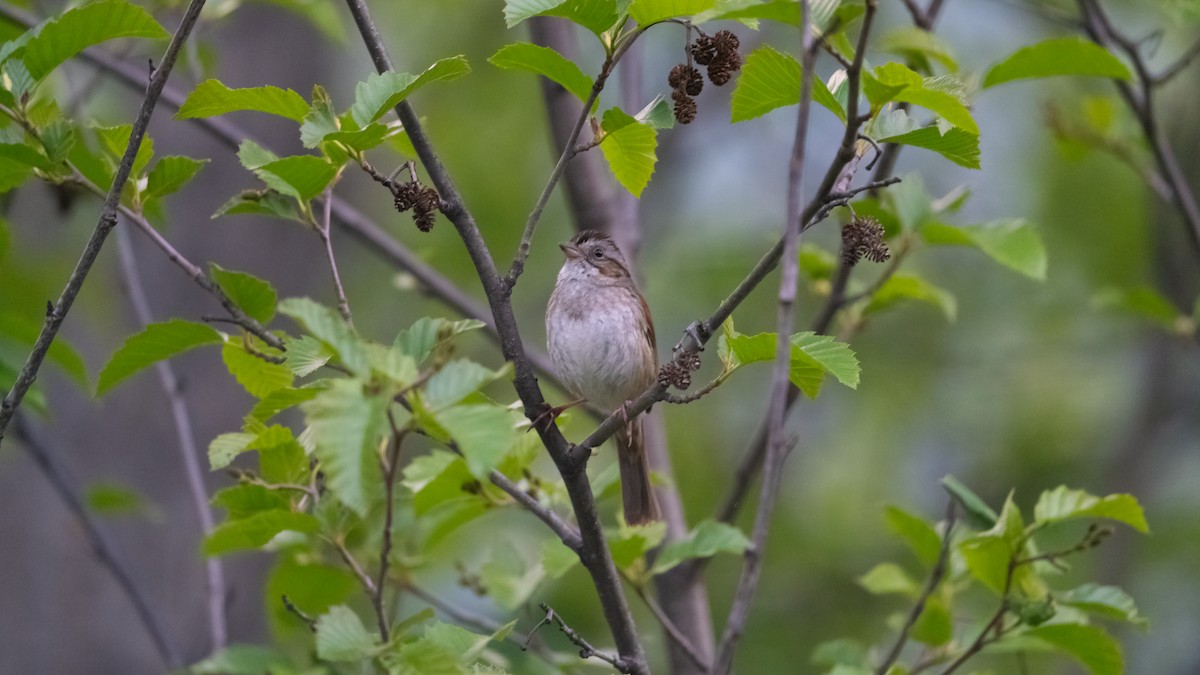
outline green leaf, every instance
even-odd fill
[[[437,346],[445,343],[460,333],[481,328],[486,325],[482,321],[471,319],[452,321],[441,318],[422,317],[412,324],[410,328],[400,331],[392,345],[411,356],[418,362],[424,361]]]
[[[252,171],[279,159],[278,155],[248,139],[241,142],[237,152],[240,163],[246,168]]]
[[[387,401],[379,396],[371,396],[364,392],[362,383],[352,380],[335,380],[312,400],[302,404],[315,445],[315,453],[327,477],[327,486],[341,501],[361,516],[365,516],[380,493],[381,485],[376,451],[378,443],[387,426],[385,415]]]
[[[24,143],[0,143],[0,158],[6,159],[40,169],[48,170],[53,166],[49,159],[33,147]]]
[[[1157,291],[1147,286],[1126,289],[1108,288],[1097,293],[1092,299],[1092,306],[1098,309],[1125,313],[1148,320],[1169,331],[1174,331],[1180,326],[1182,315],[1171,302]]]
[[[227,296],[250,317],[264,324],[268,323],[275,315],[277,296],[276,291],[269,283],[250,274],[225,269],[214,263],[210,263],[210,275]]]
[[[932,526],[923,519],[893,506],[888,506],[885,511],[885,519],[889,529],[895,534],[900,537],[923,565],[932,568],[940,556],[942,538]]]
[[[741,74],[738,78],[731,100],[731,122],[739,122],[755,118],[780,107],[798,104],[801,96],[802,78],[801,64],[793,57],[764,44],[747,57]],[[843,107],[819,78],[814,77],[812,84],[813,101],[828,109],[844,122],[847,115]]]
[[[464,497],[463,486],[475,480],[461,457],[442,450],[435,450],[430,453],[416,458],[403,469],[403,485],[414,494],[413,506],[417,515],[422,516],[430,512],[433,508],[450,500]]]
[[[328,612],[318,618],[315,626],[317,655],[321,659],[329,661],[359,661],[371,655],[375,649],[378,638],[375,634],[368,632],[355,612],[345,605],[337,605],[330,608]]]
[[[304,377],[318,370],[337,354],[329,345],[311,336],[303,336],[299,338],[288,339],[285,344],[287,348],[284,365],[294,374],[299,377]]]
[[[953,638],[954,624],[954,619],[944,601],[936,595],[927,599],[922,611],[912,629],[911,635],[913,639],[919,642],[936,647],[948,643]]]
[[[402,386],[407,386],[411,384],[417,379],[419,374],[417,364],[412,357],[395,348],[367,342],[368,356],[372,371],[381,375]]]
[[[290,89],[286,90],[271,86],[231,89],[216,79],[209,79],[199,84],[189,95],[175,115],[175,119],[190,119],[217,116],[238,111],[255,111],[284,117],[302,123],[310,107],[301,95]]]
[[[949,44],[932,32],[913,26],[901,26],[884,34],[877,46],[880,50],[906,57],[921,69],[929,71],[929,59],[937,61],[951,72],[957,71],[958,67]]]
[[[511,543],[505,542],[493,548],[492,558],[480,569],[479,576],[490,597],[502,608],[512,610],[525,604],[544,578],[544,571],[538,562],[528,563]]]
[[[46,125],[41,129],[40,140],[50,161],[56,163],[61,163],[67,159],[76,142],[76,132],[74,124],[68,119],[59,119]]]
[[[920,594],[920,586],[900,566],[893,563],[882,563],[877,565],[857,579],[857,583],[868,592],[876,595],[893,594],[900,594],[915,598]]]
[[[607,132],[600,145],[601,149],[612,172],[623,187],[636,197],[640,197],[650,179],[657,161],[656,153],[657,137],[655,129],[646,124],[642,124],[618,108],[612,108],[604,113],[601,126]]]
[[[541,549],[541,562],[548,578],[557,579],[580,563],[579,557],[576,553],[562,543],[559,539],[546,539]]]
[[[148,173],[146,188],[142,195],[145,201],[160,199],[179,190],[198,173],[209,160],[207,159],[199,160],[182,156],[166,156],[158,160],[152,170]]]
[[[503,12],[507,28],[512,28],[526,19],[546,13],[564,4],[567,0],[505,0]]]
[[[885,310],[902,301],[910,300],[929,304],[939,309],[949,322],[956,319],[957,300],[951,293],[930,283],[924,279],[914,275],[896,274],[886,280],[882,286],[872,295],[865,311],[869,314]]]
[[[255,434],[237,432],[218,435],[210,444],[208,450],[208,456],[211,470],[215,471],[226,467],[240,454],[248,450],[250,444],[256,438]]]
[[[300,127],[300,135],[302,143],[306,148],[316,148],[329,134],[339,131],[339,122],[331,98],[325,88],[316,84],[313,89],[312,103]]]
[[[981,224],[955,227],[938,223],[929,223],[921,228],[921,235],[930,244],[966,245],[976,247],[997,262],[1035,280],[1045,281],[1047,261],[1044,245],[1034,226],[1023,219],[1010,219],[1001,219]]]
[[[978,135],[979,129],[968,109],[958,97],[945,91],[927,86],[926,81],[917,73],[902,64],[892,62],[878,67],[873,71],[865,73],[863,83],[864,92],[875,108],[892,101],[909,103],[923,107],[933,112],[951,124],[971,134]]]
[[[83,498],[89,510],[101,515],[133,515],[150,513],[151,509],[137,491],[123,486],[109,483],[89,485]]]
[[[1124,523],[1142,533],[1148,533],[1149,529],[1141,506],[1133,496],[1128,494],[1114,494],[1103,497],[1097,497],[1080,490],[1070,490],[1064,484],[1054,489],[1045,491],[1039,497],[1034,509],[1034,518],[1037,523],[1046,525],[1068,520],[1088,518],[1104,518]]]
[[[799,29],[801,20],[799,4],[796,0],[768,0],[764,2],[748,1],[754,4],[748,4],[734,0],[724,0],[718,2],[713,10],[701,13],[693,19],[693,23],[697,24],[713,20],[739,20],[750,25],[749,21],[764,19],[793,26]],[[817,19],[817,3],[810,3],[810,19]],[[837,5],[839,0],[824,0],[821,4]]]
[[[667,544],[660,553],[652,570],[652,574],[659,574],[676,566],[686,560],[697,558],[707,558],[720,553],[728,553],[739,554],[744,552],[751,544],[743,532],[734,526],[710,520],[705,520],[699,524],[683,539]]]
[[[1062,37],[1048,40],[1020,49],[990,68],[983,79],[982,85],[984,89],[1015,80],[1065,75],[1106,77],[1126,80],[1130,79],[1130,72],[1122,62],[1106,49],[1083,37]]]
[[[255,215],[265,215],[298,222],[307,222],[301,218],[294,201],[275,190],[245,190],[229,200],[212,216],[213,219],[226,215],[246,214]]]
[[[883,137],[876,140],[882,143],[896,143],[920,147],[934,151],[958,165],[971,169],[980,169],[979,136],[956,127],[950,129],[943,134],[935,125]]]
[[[846,343],[836,341],[833,337],[809,332],[801,332],[791,336],[793,351],[792,357],[793,362],[799,360],[797,349],[824,371],[832,375],[842,384],[852,389],[856,389],[859,382],[861,368],[855,354]]]
[[[1128,622],[1141,627],[1148,626],[1148,621],[1141,616],[1132,597],[1119,587],[1088,583],[1060,594],[1056,594],[1056,601],[1098,616]]]
[[[550,48],[523,42],[505,45],[487,60],[497,67],[512,70],[522,70],[541,75],[562,86],[582,101],[587,101],[594,83],[577,65]]]
[[[712,9],[715,4],[715,0],[634,0],[629,5],[628,10],[630,17],[640,26],[646,26],[670,18],[682,16],[689,16]]]
[[[493,371],[474,362],[462,359],[458,359],[448,363],[430,378],[423,391],[424,401],[429,408],[436,410],[453,405],[490,383],[511,373],[511,366],[507,366],[499,371]]]
[[[268,489],[259,485],[241,484],[219,490],[213,495],[211,503],[227,512],[227,519],[231,521],[244,519],[263,512],[289,509],[289,500],[287,494],[281,491]]]
[[[263,673],[285,673],[292,666],[287,657],[273,648],[254,645],[230,645],[205,659],[190,666],[189,672],[195,675],[263,675]]]
[[[258,167],[255,172],[268,186],[285,194],[289,194],[303,201],[311,200],[324,191],[336,174],[336,169],[327,159],[310,155],[300,155],[282,158]]]
[[[665,535],[665,522],[657,521],[649,524],[633,526],[624,525],[614,534],[610,534],[608,541],[613,560],[618,568],[626,569],[632,566],[648,551],[658,546]]]
[[[436,413],[435,417],[457,443],[465,458],[471,473],[478,478],[485,478],[490,471],[497,466],[516,439],[517,429],[513,413],[496,405],[458,405]]]
[[[1000,516],[975,493],[953,476],[947,474],[941,481],[944,489],[962,505],[966,513],[967,519],[974,527],[982,529],[991,529],[995,524]]]
[[[258,549],[270,542],[275,536],[284,531],[294,531],[304,533],[313,533],[319,530],[319,522],[311,515],[283,510],[273,510],[259,513],[243,519],[226,522],[215,528],[203,543],[202,551],[207,556],[215,556],[238,550]]]
[[[418,76],[405,73],[388,72],[383,74],[373,74],[364,82],[360,82],[356,88],[356,100],[350,111],[353,118],[360,128],[364,127],[382,117],[388,110],[393,108],[422,86],[436,81],[456,79],[470,72],[470,67],[466,58],[460,55],[437,61]]]
[[[675,121],[672,104],[667,102],[665,96],[659,94],[636,115],[635,119],[640,123],[645,124],[655,129],[670,129],[674,127]]]
[[[840,638],[819,643],[814,650],[810,661],[815,665],[830,667],[843,666],[867,670],[871,662],[869,657],[867,648],[861,643],[855,640],[846,638]]]
[[[222,358],[229,372],[249,393],[257,398],[261,398],[279,389],[291,386],[293,378],[292,372],[281,364],[269,362],[249,352],[239,344],[227,341],[222,349]]]
[[[138,37],[156,39],[169,38],[169,34],[146,10],[123,0],[100,0],[69,10],[57,18],[44,23],[40,31],[26,43],[24,51],[21,57],[32,77],[37,80],[42,79],[59,65],[90,46],[112,39]]]
[[[116,162],[122,160],[130,140],[132,132],[132,125],[120,125],[111,127],[94,127],[97,138],[101,141],[101,145],[113,161],[114,168]],[[131,176],[138,177],[147,166],[153,157],[153,139],[146,134],[139,146],[131,171]]]
[[[328,565],[303,563],[289,559],[282,559],[272,570],[265,585],[265,597],[269,615],[274,626],[304,626],[287,608],[281,599],[285,596],[294,607],[311,616],[318,616],[325,613],[334,605],[344,602],[358,587],[356,579],[347,571]]]
[[[804,332],[791,336],[792,345],[789,378],[807,397],[814,398],[818,395],[826,373],[831,373],[844,384],[852,388],[857,387],[860,368],[857,359],[848,346],[828,336],[823,336],[810,332]],[[719,342],[719,347],[727,370],[735,370],[749,363],[771,361],[775,359],[776,339],[775,333],[762,333],[750,336],[737,333],[728,321]]]
[[[261,422],[265,422],[281,412],[313,398],[320,392],[320,388],[314,387],[300,388],[282,388],[270,393],[259,401],[249,413],[249,417]]]
[[[565,18],[586,28],[598,35],[613,27],[619,17],[619,3],[622,7],[627,4],[627,0],[580,0],[567,0],[551,9],[540,13],[545,15]],[[535,4],[539,0],[532,0]]]
[[[42,330],[41,316],[36,321],[21,312],[0,309],[0,339],[9,339],[32,349]],[[82,388],[88,389],[90,385],[86,363],[81,355],[60,335],[51,344],[47,353],[47,359],[58,367]],[[2,259],[6,240],[6,224],[0,218],[0,259]]]
[[[830,279],[837,268],[839,263],[832,253],[813,244],[804,242],[799,253],[799,268],[806,276],[815,281]]]
[[[278,308],[279,312],[292,318],[301,324],[315,337],[323,341],[335,351],[345,366],[355,373],[367,373],[370,368],[369,356],[365,347],[355,332],[336,311],[321,305],[307,298],[288,298],[279,303]]]
[[[1023,635],[1036,638],[1073,657],[1086,667],[1094,675],[1121,675],[1125,672],[1123,656],[1118,642],[1104,630],[1095,626],[1065,623],[1042,625],[1024,632]]]
[[[220,333],[207,325],[178,319],[174,319],[166,322],[150,324],[142,331],[126,339],[123,345],[115,351],[100,373],[97,384],[97,396],[102,396],[122,381],[149,365],[203,345],[220,343],[223,339]]]

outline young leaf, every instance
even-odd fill
[[[458,359],[448,363],[430,378],[423,391],[424,403],[432,410],[444,408],[458,403],[471,394],[497,379],[510,373],[509,366],[498,371],[493,371],[474,362],[463,359]]]
[[[956,318],[956,299],[951,293],[930,283],[924,279],[914,275],[896,274],[889,278],[872,296],[865,310],[868,313],[875,313],[889,308],[900,302],[908,300],[926,303],[938,308],[949,321],[953,322]]]
[[[167,156],[161,158],[147,176],[147,184],[143,196],[143,200],[148,201],[162,198],[179,190],[198,173],[209,160],[207,159],[199,160],[182,156]]]
[[[1023,635],[1036,638],[1075,658],[1094,675],[1124,675],[1124,659],[1118,642],[1102,628],[1081,624],[1063,623],[1042,625],[1025,631]]]
[[[1049,40],[1023,48],[991,67],[983,78],[982,87],[987,88],[1015,80],[1065,75],[1106,77],[1126,80],[1131,77],[1128,68],[1108,50],[1083,37],[1064,37]]]
[[[1034,518],[1037,523],[1045,525],[1073,519],[1090,518],[1105,518],[1124,523],[1142,533],[1148,533],[1149,529],[1141,506],[1133,496],[1128,494],[1112,494],[1102,498],[1091,495],[1081,490],[1072,490],[1063,485],[1051,490],[1044,491],[1039,497],[1034,509]]]
[[[156,39],[169,38],[169,34],[145,9],[124,0],[100,0],[69,10],[57,18],[45,23],[39,32],[27,42],[21,58],[33,79],[40,80],[61,64],[88,47],[111,39],[136,37]]]
[[[941,90],[927,86],[925,80],[917,73],[902,64],[892,62],[878,67],[873,71],[864,73],[864,91],[874,107],[878,108],[884,104],[892,101],[909,103],[923,107],[933,112],[955,126],[969,133],[978,135],[979,129],[968,109],[956,96]]]
[[[877,565],[857,579],[857,583],[868,592],[875,595],[894,594],[900,594],[915,598],[920,594],[920,586],[900,566],[893,563],[882,563]]]
[[[962,505],[966,513],[967,519],[973,526],[982,529],[989,529],[993,527],[999,518],[998,514],[976,494],[960,481],[951,475],[946,475],[941,481],[944,489]]]
[[[132,130],[131,125],[119,125],[111,127],[95,127],[94,130],[103,148],[114,163],[122,159],[131,136]],[[131,170],[131,176],[139,176],[153,158],[153,139],[147,135],[140,145]]]
[[[337,605],[318,618],[315,626],[317,655],[320,659],[338,662],[360,661],[371,655],[376,646],[377,636],[368,632],[355,612],[345,605]]]
[[[303,201],[311,200],[324,191],[336,174],[336,169],[331,163],[323,158],[310,155],[300,155],[287,157],[270,162],[257,168],[255,172],[268,186],[285,194],[289,194]]]
[[[294,374],[299,377],[308,376],[326,364],[329,360],[337,355],[335,351],[325,343],[311,336],[301,336],[303,337],[286,340],[285,366]]]
[[[197,85],[176,113],[175,119],[190,119],[217,116],[237,111],[255,111],[284,117],[302,123],[310,107],[301,95],[290,89],[286,90],[271,86],[231,89],[216,79],[209,79]]]
[[[1061,604],[1068,605],[1095,615],[1127,622],[1142,627],[1148,626],[1148,621],[1140,615],[1133,599],[1123,590],[1115,586],[1106,586],[1088,583],[1061,594],[1056,594],[1055,600]]]
[[[226,511],[228,520],[238,520],[247,518],[262,512],[277,510],[288,510],[290,506],[288,494],[278,490],[271,490],[260,485],[240,484],[219,490],[213,496],[211,501],[213,505]]]
[[[950,45],[933,33],[915,26],[902,26],[885,33],[877,45],[880,50],[902,56],[909,59],[920,69],[926,71],[930,70],[929,61],[934,60],[940,63],[951,72],[956,72],[958,67]]]
[[[410,328],[400,331],[392,345],[411,356],[418,362],[425,360],[436,346],[450,340],[460,333],[485,327],[482,321],[471,319],[452,321],[441,318],[422,317],[412,324]]]
[[[152,515],[156,509],[149,505],[138,492],[130,488],[110,483],[88,485],[84,498],[86,506],[89,510],[97,514],[107,516],[132,515]]]
[[[636,197],[640,197],[650,179],[657,161],[656,153],[657,137],[655,129],[638,121],[618,108],[611,108],[603,114],[602,127],[606,134],[600,146],[612,172],[623,187]]]
[[[150,324],[141,332],[126,339],[124,343],[111,357],[100,373],[97,384],[97,396],[102,396],[119,383],[140,370],[156,362],[176,355],[202,345],[222,343],[223,337],[219,332],[207,325],[178,319],[174,319],[166,322]]]
[[[618,18],[618,0],[506,0],[504,10],[506,25],[510,28],[525,20],[534,16],[553,16],[565,18],[590,30],[598,35],[613,26]],[[622,0],[622,5],[628,4],[628,0]]]
[[[820,335],[811,332],[802,332],[791,336],[793,351],[792,360],[797,360],[797,349],[844,385],[855,390],[859,382],[861,368],[855,354],[846,343],[836,341],[832,336]]]
[[[358,587],[356,579],[349,572],[329,565],[301,563],[291,559],[283,559],[278,562],[267,579],[265,590],[268,612],[275,627],[304,626],[281,601],[284,596],[292,606],[311,616],[319,616],[327,612],[331,606],[344,602]]]
[[[921,235],[930,244],[944,244],[974,246],[996,261],[1030,278],[1040,281],[1045,279],[1047,264],[1046,252],[1040,237],[1033,225],[1021,218],[996,220],[981,224],[958,227],[954,227],[938,223],[929,223],[921,228]]]
[[[0,310],[0,338],[5,338],[32,348],[40,334],[42,327],[41,319],[35,321],[28,316],[15,310]],[[47,359],[63,370],[72,380],[85,389],[90,386],[86,363],[78,352],[60,336],[52,342],[47,353]],[[5,223],[0,218],[0,258],[2,260],[6,241],[6,232]]]
[[[635,116],[636,120],[655,129],[674,129],[675,121],[672,104],[667,101],[665,96],[660,93]]]
[[[500,461],[515,441],[517,432],[513,413],[496,405],[458,405],[434,414],[436,419],[457,443],[465,458],[472,474],[479,478],[485,477]]]
[[[250,274],[225,269],[214,263],[210,263],[210,275],[228,297],[248,315],[261,323],[267,323],[275,316],[277,296],[276,291],[269,283]]]
[[[652,574],[658,574],[673,568],[685,560],[710,557],[719,553],[741,554],[750,546],[750,542],[743,532],[734,526],[710,520],[706,520],[697,525],[684,539],[667,544],[660,553],[652,570]]]
[[[512,28],[526,19],[546,13],[564,4],[568,0],[505,0],[503,12],[507,28]]]
[[[638,25],[643,27],[670,18],[681,16],[689,16],[712,9],[715,4],[715,0],[634,0],[629,4],[628,11],[630,16]]]
[[[894,506],[888,506],[885,511],[885,519],[889,529],[902,539],[924,566],[931,567],[935,564],[940,555],[941,545],[941,537],[933,527],[923,519],[916,516]]]
[[[264,215],[299,222],[306,222],[301,218],[294,200],[272,189],[264,190],[246,190],[233,197],[212,215],[213,219],[226,215],[246,214],[253,215]]]
[[[1092,298],[1092,305],[1098,309],[1121,312],[1146,319],[1169,331],[1174,331],[1179,326],[1182,315],[1171,302],[1157,291],[1146,286],[1126,289],[1110,288],[1102,290]]]
[[[248,450],[250,445],[256,438],[255,434],[237,432],[221,434],[209,443],[208,456],[211,470],[215,471],[226,467],[239,455]]]
[[[435,81],[456,79],[470,72],[470,67],[465,57],[461,55],[437,61],[418,76],[405,73],[390,72],[382,74],[373,74],[364,82],[360,82],[356,88],[356,100],[350,111],[353,118],[360,128],[365,127],[378,119],[405,99],[420,87]]]
[[[315,453],[326,475],[329,489],[345,504],[364,517],[380,492],[379,468],[376,453],[376,446],[387,425],[385,416],[386,400],[366,393],[361,382],[353,380],[335,380],[312,400],[302,404],[316,446]]]
[[[263,673],[288,672],[292,667],[290,660],[283,654],[272,648],[253,645],[234,644],[220,650],[201,661],[190,666],[189,671],[195,675],[262,675]]]
[[[323,306],[307,298],[288,298],[278,304],[279,312],[292,318],[301,324],[314,336],[332,347],[347,368],[356,373],[365,373],[370,369],[369,357],[363,344],[355,332],[334,310]]]
[[[330,134],[339,131],[339,123],[331,98],[323,86],[315,85],[313,91],[312,104],[303,121],[300,128],[300,135],[303,146],[307,148],[316,148]]]
[[[267,361],[249,352],[239,344],[227,341],[222,348],[222,358],[229,372],[249,393],[257,398],[261,398],[279,389],[291,386],[293,378],[291,371],[282,365]]]
[[[312,533],[319,530],[319,522],[311,515],[283,510],[272,510],[258,513],[243,519],[225,522],[213,530],[203,543],[202,552],[207,556],[215,556],[238,550],[258,549],[262,547],[283,531],[294,531],[304,533]]]
[[[799,104],[801,94],[801,64],[793,57],[765,45],[753,52],[747,57],[731,98],[731,122],[739,122],[755,118],[779,107]],[[812,96],[814,102],[828,109],[844,122],[847,115],[843,107],[819,78],[813,77]]]
[[[512,70],[522,70],[541,75],[562,86],[582,101],[587,100],[593,86],[593,80],[582,72],[578,66],[551,48],[523,42],[519,42],[504,46],[487,60],[497,67]]]
[[[881,143],[896,143],[925,148],[938,153],[954,163],[969,169],[981,169],[978,135],[956,127],[950,129],[943,134],[936,126],[931,126],[882,137],[877,140]]]

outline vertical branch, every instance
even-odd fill
[[[190,415],[174,370],[168,361],[161,361],[154,365],[159,381],[170,407],[190,496],[204,536],[210,534],[215,526],[195,443]],[[138,322],[143,327],[153,322],[153,318],[145,292],[129,233],[126,227],[120,227],[116,234],[120,265],[125,284]],[[225,610],[226,588],[221,560],[210,556],[205,563],[207,583],[208,614],[213,651],[225,647],[228,635]]]
[[[132,127],[129,141],[104,202],[96,225],[58,301],[49,309],[42,329],[28,358],[11,389],[0,404],[0,443],[4,442],[4,432],[27,392],[34,382],[41,365],[61,325],[79,293],[109,233],[117,222],[117,209],[122,191],[131,173],[133,164],[158,100],[180,52],[197,20],[206,0],[192,0],[151,79],[140,109]]]
[[[433,147],[417,115],[406,100],[396,106],[396,110],[430,179],[442,199],[442,212],[451,221],[463,242],[486,294],[500,339],[503,356],[514,364],[514,386],[524,405],[524,414],[533,421],[548,408],[525,350],[509,297],[511,289],[499,274],[479,228]],[[579,526],[582,542],[579,559],[591,576],[626,672],[643,675],[649,672],[642,646],[602,529],[584,462],[577,461],[566,440],[555,425],[537,425],[537,432],[563,478]],[[391,59],[364,0],[347,0],[347,4],[377,70],[382,73],[393,70]]]
[[[86,509],[65,471],[49,448],[37,440],[23,418],[17,418],[14,428],[17,437],[77,522],[98,561],[111,575],[130,602],[168,670],[177,670],[184,665],[177,648],[150,607],[144,593],[117,555],[114,548]]]
[[[331,222],[333,199],[331,185],[326,191],[324,198],[324,204],[323,219],[318,225],[317,231],[323,243],[327,259],[330,269],[338,302],[338,310],[347,324],[353,325],[352,316],[333,250],[331,238]]]
[[[752,542],[746,553],[744,566],[718,652],[715,671],[720,675],[731,671],[736,647],[744,628],[760,577],[765,544],[780,486],[782,468],[792,443],[784,435],[786,403],[790,382],[791,342],[790,338],[794,324],[796,290],[798,283],[798,246],[803,223],[801,219],[801,194],[805,164],[807,135],[812,89],[812,70],[818,44],[806,29],[803,34],[802,87],[794,142],[789,163],[787,200],[781,277],[778,298],[777,335],[776,353],[770,392],[766,459],[762,489],[752,535]],[[809,9],[807,0],[800,0],[801,26],[807,26]],[[868,13],[874,3],[868,0]],[[864,23],[865,33],[870,23]],[[851,102],[856,94],[851,91]]]

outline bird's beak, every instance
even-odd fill
[[[573,243],[565,242],[558,245],[568,259],[577,259],[583,256],[581,252]]]

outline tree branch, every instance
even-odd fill
[[[331,273],[338,302],[338,310],[347,324],[353,325],[352,315],[342,281],[339,272],[331,241],[331,218],[333,201],[332,197],[333,189],[332,185],[325,191],[323,217],[316,230],[322,241]]]
[[[24,417],[17,417],[14,426],[15,436],[24,447],[79,525],[97,560],[110,574],[130,602],[168,670],[178,670],[184,663],[174,642],[152,610],[144,593],[117,555],[114,548],[85,507],[68,478],[66,472],[50,449],[35,438]]]
[[[138,114],[133,124],[126,150],[116,171],[96,224],[79,260],[58,300],[48,312],[42,329],[29,356],[0,407],[0,444],[2,444],[6,428],[33,382],[49,348],[81,289],[109,233],[117,221],[116,213],[122,191],[126,183],[157,102],[176,61],[179,52],[195,24],[204,5],[204,0],[192,0],[187,9],[152,77]]]
[[[807,135],[812,94],[812,72],[818,45],[809,32],[804,30],[801,93],[794,141],[789,166],[783,253],[778,298],[776,352],[770,391],[766,460],[761,494],[750,545],[717,653],[715,672],[720,675],[731,672],[736,648],[744,629],[760,578],[765,545],[781,483],[783,465],[792,443],[785,437],[786,401],[790,383],[791,336],[795,321],[795,306],[799,272],[798,247],[804,223],[801,218],[801,196],[806,157]],[[855,63],[861,68],[865,41],[874,11],[874,0],[867,0],[863,27]],[[801,26],[808,26],[809,5],[807,0],[800,0]],[[851,83],[849,120],[857,117],[854,101],[858,92]]]
[[[204,482],[204,472],[199,462],[190,415],[173,367],[168,360],[155,364],[159,381],[171,411],[190,496],[204,536],[210,534],[214,528],[214,520]],[[228,633],[225,610],[226,589],[222,564],[218,557],[210,557],[205,562],[207,585],[208,613],[212,652],[226,646]],[[153,319],[129,234],[124,227],[119,227],[116,234],[120,264],[125,283],[138,323],[144,327],[152,323]]]
[[[555,623],[566,637],[579,648],[579,656],[584,659],[594,657],[606,662],[622,673],[633,673],[635,666],[619,656],[615,657],[597,649],[567,624],[563,618],[545,603],[538,604],[547,614],[531,631],[521,648],[526,649],[536,633],[542,626],[551,623]]]
[[[405,127],[428,176],[443,200],[443,212],[455,227],[466,248],[486,293],[500,339],[503,356],[514,364],[514,385],[523,403],[526,417],[533,421],[548,408],[526,354],[509,298],[509,291],[498,272],[477,225],[427,137],[419,119],[406,100],[396,106],[396,112]],[[644,652],[601,526],[589,480],[581,465],[571,464],[568,444],[555,424],[538,425],[537,431],[564,480],[580,530],[581,539],[580,560],[591,576],[622,660],[638,675],[648,674]],[[347,4],[377,70],[382,73],[393,71],[392,63],[364,0],[347,0]]]

